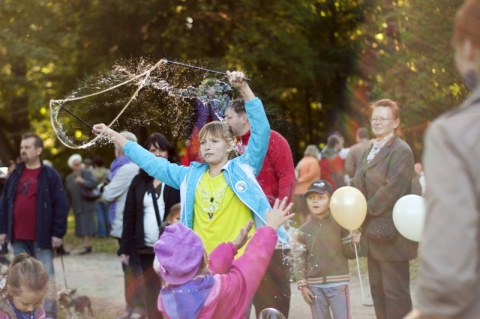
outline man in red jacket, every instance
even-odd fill
[[[272,206],[276,198],[282,199],[287,196],[289,204],[293,201],[293,193],[296,182],[293,159],[290,147],[285,138],[276,131],[271,130],[269,143],[267,153],[260,171],[257,176],[257,180]],[[262,309],[271,307],[280,310],[288,319],[291,292],[290,289],[290,277],[288,265],[284,262],[284,258],[290,250],[278,248],[274,252],[267,270],[253,300],[256,312],[257,318]],[[225,121],[231,127],[233,132],[237,138],[237,147],[242,154],[248,144],[250,136],[250,124],[247,118],[243,101],[238,100],[234,100],[225,112]]]

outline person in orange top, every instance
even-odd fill
[[[295,223],[296,221],[298,227],[305,223],[307,221],[309,214],[309,210],[303,195],[307,190],[310,184],[317,180],[319,180],[321,171],[318,158],[319,156],[319,150],[317,146],[312,144],[307,146],[304,152],[304,156],[298,163],[295,169],[296,175],[296,185],[294,193],[294,206],[293,210],[296,214]]]

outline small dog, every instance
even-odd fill
[[[89,297],[85,296],[80,296],[76,298],[73,297],[77,289],[63,289],[57,293],[58,297],[59,304],[66,310],[66,319],[75,319],[79,318],[77,315],[80,315],[80,318],[90,318],[94,318],[93,312],[91,306],[91,301]]]

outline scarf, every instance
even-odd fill
[[[374,158],[386,144],[394,135],[392,132],[391,134],[385,137],[380,141],[377,141],[375,138],[372,143],[372,148],[370,151],[370,152],[367,157],[367,162],[370,163],[370,161],[374,159]]]
[[[209,295],[210,291],[214,284],[214,278],[211,274],[203,276],[196,277],[184,284],[180,285],[169,285],[163,288],[160,293],[165,311],[170,319],[188,319],[197,318],[204,305],[205,301]]]
[[[132,162],[131,159],[124,155],[118,157],[111,163],[110,168],[110,172],[108,176],[109,180],[113,180],[112,179],[118,170],[124,165]]]

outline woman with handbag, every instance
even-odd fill
[[[394,206],[398,199],[410,193],[411,183],[414,171],[414,161],[412,151],[408,145],[397,136],[400,123],[398,106],[393,100],[383,99],[372,104],[371,126],[375,137],[371,146],[365,151],[360,160],[352,184],[363,193],[367,200],[367,216],[363,225],[362,250],[368,252],[368,269],[371,292],[377,319],[402,319],[412,308],[412,304],[410,292],[410,282],[409,261],[417,256],[417,243],[410,241],[397,232],[393,223],[392,212]]]
[[[97,229],[95,219],[96,210],[95,207],[95,201],[100,195],[96,188],[98,183],[91,171],[82,169],[82,157],[78,154],[74,154],[68,158],[68,166],[72,169],[72,173],[67,176],[65,186],[71,207],[73,208],[75,219],[75,236],[83,237],[84,241],[84,250],[80,254],[92,253],[92,247],[90,243],[90,237],[96,235]]]
[[[124,263],[128,263],[129,258],[132,253],[136,253],[141,264],[146,290],[146,299],[148,318],[152,319],[163,318],[157,307],[157,299],[161,287],[159,277],[154,271],[153,266],[154,255],[153,246],[159,237],[159,229],[161,225],[167,218],[168,213],[173,205],[180,202],[180,191],[173,188],[150,176],[141,169],[139,174],[133,179],[128,191],[124,211],[122,236],[118,253]],[[160,133],[154,133],[145,140],[144,147],[156,156],[164,158],[175,164],[175,150],[171,143]]]

